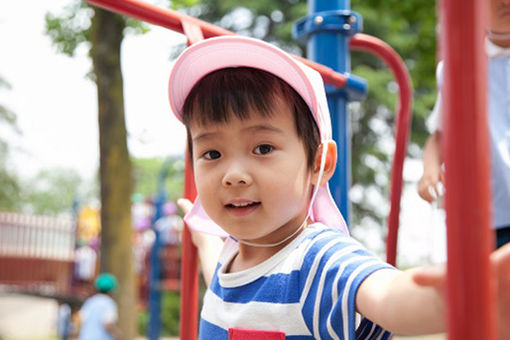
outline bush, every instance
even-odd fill
[[[180,294],[176,292],[163,292],[162,299],[162,304],[161,306],[162,310],[161,321],[162,319],[161,334],[159,335],[166,336],[179,336],[179,326],[180,304]],[[149,314],[147,310],[142,312],[138,316],[138,331],[140,335],[146,335],[149,319]]]

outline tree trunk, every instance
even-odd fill
[[[123,83],[120,61],[120,51],[125,25],[123,20],[118,16],[102,9],[94,8],[95,13],[92,25],[91,37],[92,46],[91,51],[98,92],[98,109],[100,152],[101,212],[101,247],[100,270],[113,273],[119,281],[119,288],[113,295],[119,309],[119,326],[121,333],[120,339],[133,340],[136,334],[136,294],[132,247],[131,198],[132,185],[131,166],[127,145],[124,112]]]

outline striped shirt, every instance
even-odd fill
[[[391,334],[364,317],[356,328],[355,296],[360,285],[367,276],[377,270],[392,267],[382,261],[349,236],[338,230],[325,227],[321,223],[308,226],[303,232],[284,248],[267,260],[249,269],[232,273],[225,273],[225,268],[238,252],[238,243],[228,238],[225,244],[212,282],[205,294],[200,323],[200,340],[227,339],[239,329],[247,334],[249,330],[266,331],[265,336],[240,336],[239,339],[340,339],[344,340],[365,339],[389,339]],[[270,334],[280,334],[281,337],[271,337]]]

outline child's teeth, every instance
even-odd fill
[[[251,203],[236,203],[238,204],[233,204],[234,206],[239,207],[243,207],[248,205]]]

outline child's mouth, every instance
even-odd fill
[[[226,209],[232,214],[239,217],[244,216],[250,213],[256,209],[261,205],[261,202],[257,202],[253,202],[231,203],[225,205]]]

